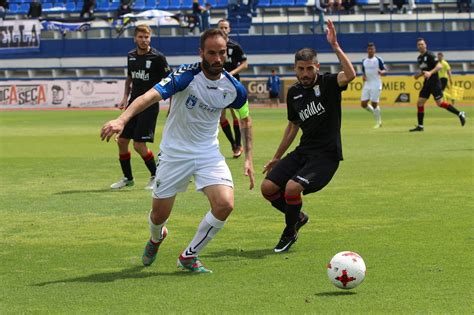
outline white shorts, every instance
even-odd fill
[[[366,101],[370,100],[372,102],[379,102],[381,91],[381,89],[377,88],[369,88],[364,86],[362,92],[361,101]]]
[[[205,187],[218,184],[233,187],[233,183],[232,176],[223,156],[219,152],[216,154],[191,158],[187,159],[174,159],[163,154],[160,155],[159,162],[156,172],[156,182],[152,194],[153,198],[159,199],[168,198],[174,196],[179,192],[183,192],[187,190],[191,177],[194,176],[195,187],[197,191],[201,191]]]

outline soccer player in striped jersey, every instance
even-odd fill
[[[374,43],[368,43],[367,48],[368,57],[363,59],[362,65],[364,85],[361,98],[361,106],[369,112],[373,113],[376,123],[374,128],[380,128],[382,125],[381,112],[379,104],[379,101],[382,88],[382,83],[381,76],[385,75],[387,70],[381,57],[376,56],[376,48]],[[370,100],[371,104],[368,104]]]
[[[254,185],[254,175],[252,157],[252,127],[248,109],[246,92],[242,84],[223,69],[226,53],[227,34],[217,29],[208,29],[201,35],[200,52],[201,62],[182,66],[143,95],[136,99],[118,119],[110,121],[103,126],[100,138],[109,140],[114,134],[120,134],[124,125],[135,115],[155,102],[172,97],[171,111],[165,125],[160,146],[161,152],[156,174],[156,183],[153,190],[152,209],[148,219],[151,236],[146,245],[142,260],[145,266],[151,265],[157,257],[159,247],[168,234],[166,224],[171,212],[177,193],[186,191],[192,176],[197,189],[206,195],[210,204],[210,209],[203,218],[193,239],[178,258],[178,266],[193,272],[201,273],[212,272],[201,263],[198,255],[223,227],[234,206],[233,180],[229,169],[220,151],[217,137],[219,120],[222,110],[229,108],[235,109],[240,117],[245,154],[244,173],[250,180],[250,190]]]

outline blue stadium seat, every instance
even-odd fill
[[[182,0],[181,7],[183,9],[191,9],[192,7],[192,5],[193,1],[191,0]]]
[[[72,13],[77,12],[76,10],[76,6],[75,2],[67,2],[66,5],[66,11]]]
[[[53,4],[49,2],[45,2],[47,3],[42,3],[42,7],[43,11],[46,10],[48,10],[52,8],[53,6]]]
[[[26,14],[28,13],[30,4],[28,3],[23,3],[20,5],[19,12],[21,14]]]
[[[227,8],[228,6],[228,0],[218,0],[216,6],[216,8]]]
[[[109,2],[107,1],[101,0],[96,3],[96,6],[95,11],[100,12],[108,12],[109,10]]]
[[[109,6],[109,11],[114,11],[118,10],[119,6],[120,6],[120,2],[111,2]]]
[[[7,12],[7,13],[14,14],[18,14],[19,9],[19,5],[15,3],[11,3],[9,4],[9,8]]]
[[[306,6],[308,1],[309,0],[296,0],[295,2],[295,6]]]
[[[291,7],[295,5],[295,0],[283,0],[282,2],[282,6],[285,7]]]
[[[270,7],[270,0],[259,0],[257,6],[258,7]]]
[[[283,0],[271,0],[270,7],[281,7],[283,3]]]
[[[159,0],[159,5],[158,3],[157,9],[162,10],[168,10],[170,5],[169,2],[169,0]]]
[[[133,10],[138,11],[143,11],[145,7],[145,1],[143,0],[137,0],[133,3],[133,7],[132,5]]]
[[[145,3],[145,10],[150,10],[157,9],[157,1],[155,0],[146,0]],[[165,0],[160,0],[160,2],[163,1]]]
[[[179,0],[170,0],[169,5],[169,9],[172,10],[179,10],[181,7],[181,1]]]

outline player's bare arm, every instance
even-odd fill
[[[248,68],[248,61],[246,60],[239,64],[239,66],[237,68],[229,72],[230,74],[234,76],[234,75],[239,73],[244,70]]]
[[[128,100],[131,90],[132,83],[132,79],[131,76],[127,76],[127,78],[125,82],[124,90],[124,94],[122,99],[118,106],[119,109],[123,109],[127,106]]]
[[[299,130],[299,126],[293,122],[289,121],[284,133],[283,137],[277,150],[272,159],[268,163],[264,165],[264,169],[263,172],[264,174],[270,171],[281,158],[293,142]]]
[[[248,116],[240,120],[241,127],[241,131],[244,144],[244,153],[245,157],[244,168],[244,174],[249,177],[250,183],[250,189],[253,189],[255,181],[254,175],[253,160],[252,150],[253,148],[253,139],[252,124],[252,120],[250,116]]]
[[[438,63],[435,68],[434,68],[430,71],[423,71],[423,76],[427,79],[429,79],[433,74],[438,72],[438,71],[442,69],[442,65],[439,63]]]
[[[159,102],[162,98],[160,94],[153,87],[149,91],[134,100],[132,103],[117,119],[107,122],[102,128],[100,138],[108,142],[114,134],[120,135],[123,129],[126,124],[130,119],[150,106],[155,103]]]
[[[342,71],[338,73],[337,80],[339,87],[346,86],[350,82],[356,77],[356,73],[354,68],[349,58],[345,54],[339,45],[337,39],[335,27],[332,21],[329,19],[327,22],[327,40],[336,54],[339,60],[342,67]]]

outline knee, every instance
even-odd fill
[[[128,148],[129,141],[130,141],[129,139],[121,138],[120,137],[117,139],[117,143],[120,148]]]
[[[264,179],[262,183],[260,188],[262,194],[265,199],[269,199],[269,197],[275,194],[280,190],[278,186],[276,185],[271,181],[267,179]]]
[[[146,147],[145,143],[141,142],[133,142],[133,146],[135,151],[139,153],[141,153]]]
[[[234,207],[234,203],[232,199],[222,199],[214,202],[214,204],[213,209],[217,211],[218,212],[230,214],[232,211]]]
[[[304,189],[300,184],[291,180],[291,181],[288,182],[285,188],[285,195],[292,196],[296,196],[301,194]]]

